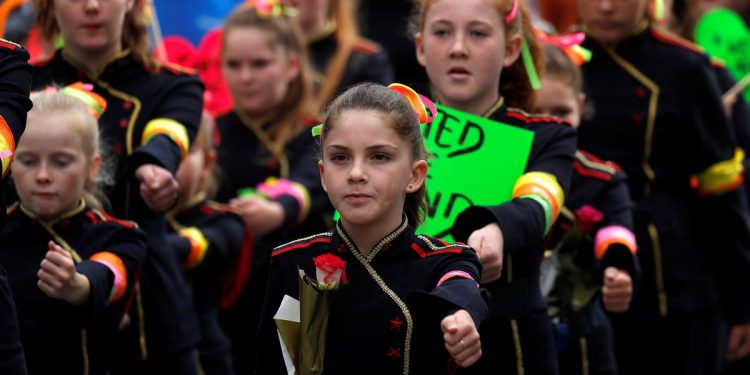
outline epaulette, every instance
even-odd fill
[[[376,53],[380,51],[381,47],[376,43],[366,39],[360,38],[354,43],[353,48],[355,51],[371,55]]]
[[[85,215],[90,219],[92,223],[97,224],[103,222],[111,222],[130,229],[138,228],[138,225],[134,222],[128,220],[124,220],[116,218],[110,215],[105,212],[95,208],[91,208]]]
[[[19,204],[17,201],[6,208],[6,215],[9,215],[17,212],[19,208]]]
[[[207,214],[211,214],[215,212],[225,213],[238,214],[238,212],[236,209],[229,205],[213,201],[205,201],[200,207],[199,209],[202,213]]]
[[[423,258],[431,256],[447,254],[457,254],[472,248],[462,243],[449,243],[436,238],[424,235],[418,235],[417,238],[425,245],[421,247],[419,241],[411,244],[410,248],[420,256]]]
[[[687,40],[663,30],[656,28],[651,28],[651,32],[654,37],[658,40],[664,43],[681,47],[683,48],[702,55],[705,55],[705,52],[703,48]]]
[[[611,181],[613,177],[621,168],[614,162],[600,159],[590,153],[581,150],[577,150],[575,155],[576,157],[573,164],[575,171],[580,175],[594,178],[606,181]]]
[[[272,253],[272,257],[274,257],[294,250],[303,249],[317,243],[331,243],[332,232],[325,232],[300,239],[296,240],[274,248]]]
[[[172,73],[178,75],[188,75],[192,76],[197,74],[197,70],[179,65],[179,64],[161,60],[158,60],[159,67]]]
[[[571,126],[569,123],[556,117],[552,117],[540,115],[530,114],[520,109],[516,108],[507,108],[507,116],[514,119],[521,121],[525,123],[553,123],[563,125]]]
[[[0,47],[3,48],[15,51],[16,49],[21,48],[23,48],[18,44],[13,42],[2,38],[0,38]]]
[[[726,62],[726,61],[720,58],[713,56],[711,56],[710,59],[711,65],[716,68],[724,69],[727,67]]]

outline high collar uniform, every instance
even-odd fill
[[[155,214],[147,207],[140,194],[139,183],[134,175],[136,168],[144,164],[156,164],[175,174],[182,159],[186,155],[200,123],[203,100],[203,85],[195,74],[173,65],[166,64],[155,70],[139,62],[126,50],[114,56],[100,71],[90,75],[74,63],[63,57],[63,50],[58,50],[50,59],[36,64],[32,87],[37,90],[53,84],[64,86],[78,81],[93,84],[93,91],[107,99],[107,108],[98,121],[105,154],[111,155],[115,165],[114,169],[115,183],[111,190],[105,192],[110,202],[113,215],[133,220],[147,233],[149,249],[141,284],[142,298],[135,301],[135,306],[128,335],[123,335],[123,350],[128,353],[120,356],[127,363],[162,357],[162,354],[190,350],[199,340],[198,324],[178,260],[168,247],[165,238],[166,224],[163,213]]]
[[[747,203],[741,183],[741,153],[735,149],[735,140],[720,99],[720,87],[716,74],[707,57],[691,44],[644,24],[633,35],[614,46],[605,47],[588,38],[583,46],[592,50],[593,58],[582,67],[587,98],[593,105],[593,117],[583,120],[579,130],[579,146],[605,159],[615,161],[628,174],[630,195],[634,201],[634,226],[644,278],[639,292],[635,297],[628,313],[613,320],[620,359],[620,370],[624,373],[662,372],[697,373],[713,373],[719,360],[720,314],[732,324],[750,321],[750,291],[745,287],[750,281],[750,236],[747,225]]]
[[[463,244],[450,245],[436,239],[415,234],[404,220],[400,226],[376,244],[367,256],[363,256],[339,224],[335,231],[302,239],[276,248],[272,260],[271,279],[258,338],[266,344],[259,351],[259,374],[281,374],[283,363],[273,318],[284,295],[299,298],[299,269],[314,278],[316,273],[313,258],[325,254],[333,254],[344,260],[347,283],[328,294],[330,310],[323,374],[449,374],[455,367],[445,349],[440,328],[440,320],[457,309],[466,309],[476,322],[481,322],[487,310],[476,283],[481,267],[473,250]],[[450,272],[461,272],[464,277],[450,277]],[[440,282],[448,274],[447,281]]]
[[[112,218],[100,211],[87,207],[81,202],[80,206],[56,222],[43,222],[19,206],[10,211],[7,224],[0,237],[0,262],[6,266],[10,286],[13,291],[20,323],[20,334],[30,374],[49,374],[58,372],[62,369],[69,373],[83,373],[86,367],[90,374],[106,374],[112,356],[115,334],[131,301],[146,253],[145,235],[131,223]],[[49,241],[53,241],[72,254],[76,262],[76,271],[87,277],[91,285],[90,295],[82,306],[73,306],[63,300],[50,298],[37,286],[39,267],[47,252]]]

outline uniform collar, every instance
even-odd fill
[[[630,49],[642,45],[647,39],[651,27],[650,22],[645,18],[635,29],[631,35],[631,36],[609,47],[603,46],[592,38],[586,38],[583,43],[583,47],[590,49],[594,51],[601,48],[608,48],[613,50]],[[596,58],[596,53],[594,53],[594,58]],[[583,30],[585,33],[585,28]]]
[[[86,209],[85,200],[81,199],[76,207],[65,213],[60,216],[54,220],[46,221],[39,219],[37,215],[33,212],[21,204],[19,204],[19,208],[21,212],[34,221],[38,221],[46,226],[53,226],[58,223],[71,218],[82,212]]]
[[[413,235],[413,229],[409,226],[407,217],[403,214],[402,222],[395,229],[378,241],[371,251],[367,256],[363,256],[365,260],[369,263],[380,253],[387,252],[392,248],[400,248],[406,242],[410,240]],[[334,232],[334,245],[337,246],[339,252],[343,252],[347,251],[361,253],[354,242],[346,232],[339,221]]]
[[[117,66],[120,68],[120,61],[122,61],[131,54],[130,49],[125,49],[115,54],[108,59],[97,71],[92,74],[86,74],[86,69],[83,68],[82,64],[74,60],[64,56],[62,48],[57,50],[56,54],[65,62],[72,67],[88,76],[92,79],[96,79],[100,78],[107,69],[111,66]]]

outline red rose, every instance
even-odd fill
[[[316,269],[316,278],[320,287],[323,289],[336,289],[340,283],[346,282],[346,277],[345,270],[346,262],[337,256],[329,253],[313,258]]]
[[[578,229],[585,233],[591,233],[593,230],[595,225],[601,222],[605,218],[601,211],[589,205],[585,205],[577,209],[575,213],[576,217],[576,225]]]

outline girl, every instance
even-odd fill
[[[634,256],[637,247],[632,229],[632,216],[626,176],[615,163],[600,160],[588,152],[578,150],[576,156],[570,189],[560,218],[551,230],[548,246],[556,251],[550,259],[559,270],[550,294],[546,298],[555,327],[561,374],[617,374],[610,322],[605,312],[620,313],[627,310],[633,293],[633,277],[638,267]],[[582,79],[579,69],[560,47],[545,45],[545,71],[534,107],[534,113],[558,117],[578,127],[583,109]],[[549,269],[545,268],[541,277],[550,277]]]
[[[170,211],[167,215],[171,230],[167,237],[171,247],[176,250],[191,285],[192,295],[201,325],[201,340],[198,345],[200,357],[200,367],[205,375],[230,375],[234,374],[229,340],[219,327],[219,308],[220,302],[224,303],[222,296],[223,283],[232,263],[237,262],[241,265],[246,265],[251,245],[245,235],[245,227],[241,217],[228,207],[208,200],[215,190],[214,169],[216,158],[216,152],[213,146],[214,125],[213,118],[205,112],[198,135],[190,152],[180,165],[177,174],[180,192],[176,208]],[[237,259],[242,249],[243,259]]]
[[[148,51],[146,0],[79,1],[75,0],[37,0],[35,4],[44,37],[50,41],[60,33],[65,44],[49,60],[37,64],[32,87],[39,88],[53,83],[64,84],[82,80],[94,85],[94,90],[108,101],[109,107],[99,120],[105,145],[116,157],[114,188],[105,192],[112,205],[111,210],[116,216],[135,220],[148,235],[149,253],[130,322],[122,334],[118,368],[127,373],[137,373],[140,366],[147,366],[157,372],[194,374],[196,365],[193,349],[199,338],[199,327],[178,260],[165,244],[166,224],[163,213],[174,204],[177,196],[177,185],[174,175],[180,162],[187,154],[201,115],[203,87],[197,77],[181,68],[153,60]]]
[[[254,337],[267,281],[268,264],[273,246],[325,230],[329,227],[329,204],[320,184],[315,158],[316,143],[304,122],[315,115],[315,110],[311,98],[310,72],[307,64],[304,42],[295,20],[287,16],[287,8],[277,16],[266,14],[262,7],[244,5],[237,8],[227,19],[223,30],[222,72],[231,93],[234,105],[233,111],[217,119],[217,128],[220,141],[218,148],[218,164],[223,174],[216,200],[228,202],[239,212],[255,239],[253,267],[246,292],[235,307],[225,315],[226,331],[232,335],[237,371],[244,374],[253,370]]]
[[[101,159],[99,152],[97,122],[87,106],[77,98],[60,92],[47,92],[35,95],[25,131],[16,151],[13,178],[21,203],[10,209],[7,224],[1,235],[0,263],[6,265],[20,320],[20,336],[25,352],[29,374],[46,374],[58,372],[62,368],[71,373],[106,374],[116,331],[130,301],[146,252],[145,235],[131,223],[115,219],[90,205],[85,198],[94,196]],[[88,97],[85,92],[67,88],[77,96]]]
[[[485,355],[470,370],[477,373],[557,373],[557,367],[552,330],[539,287],[539,266],[544,250],[544,239],[563,203],[564,194],[569,184],[576,145],[574,129],[557,119],[529,115],[522,110],[530,110],[533,103],[533,91],[529,74],[538,68],[540,52],[537,40],[532,30],[524,2],[517,0],[422,0],[414,21],[417,58],[426,69],[438,100],[446,106],[532,131],[534,136],[524,175],[518,179],[513,190],[513,200],[496,206],[470,207],[457,216],[452,229],[453,238],[477,249],[483,267],[482,282],[491,295],[490,317],[481,328]],[[529,48],[525,59],[519,58],[522,48]]]
[[[720,321],[723,316],[732,327],[728,353],[738,359],[750,352],[750,325],[745,324],[750,316],[750,295],[746,287],[750,270],[746,198],[741,188],[742,152],[737,151],[721,100],[716,74],[706,56],[687,42],[667,35],[651,25],[646,15],[648,0],[626,0],[605,3],[597,0],[581,0],[579,4],[580,18],[587,36],[584,46],[593,51],[593,59],[582,66],[587,93],[594,106],[594,117],[583,120],[579,129],[579,146],[620,164],[629,177],[629,190],[634,203],[634,226],[644,273],[642,286],[627,314],[612,319],[620,372],[624,374],[651,372],[694,374],[714,374],[721,360]]]
[[[315,72],[316,94],[317,103],[321,106],[329,102],[334,95],[355,84],[362,82],[388,83],[394,80],[394,68],[386,52],[378,45],[360,36],[352,7],[352,2],[348,0],[290,0],[291,4],[299,9],[299,21],[305,36],[311,62]]]
[[[366,373],[371,374],[441,374],[453,369],[446,357],[449,353],[455,363],[463,367],[473,364],[482,354],[476,325],[484,316],[486,307],[477,287],[480,266],[474,252],[465,245],[451,245],[429,237],[415,235],[414,230],[422,220],[424,212],[425,179],[427,170],[426,155],[415,110],[396,92],[380,85],[364,84],[348,90],[329,105],[322,128],[320,171],[321,182],[341,217],[334,231],[313,236],[278,247],[273,254],[270,288],[266,300],[259,338],[265,344],[260,353],[260,373],[283,373],[283,363],[273,318],[285,294],[298,299],[299,269],[312,276],[316,272],[315,257],[340,257],[346,264],[341,277],[349,282],[328,294],[330,305],[323,369],[326,374]],[[416,291],[430,291],[432,298],[421,301]],[[438,324],[442,330],[444,343],[439,340]]]

